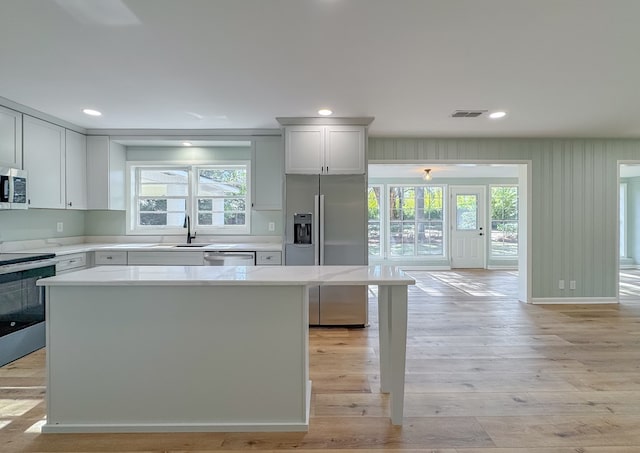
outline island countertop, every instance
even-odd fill
[[[308,431],[311,403],[308,343],[308,285],[377,285],[381,393],[389,393],[389,415],[393,425],[402,425],[406,352],[408,287],[416,282],[394,266],[373,265],[365,266],[102,266],[38,280],[38,285],[46,287],[47,383],[47,423],[42,427],[44,433],[91,432]]]
[[[344,285],[384,285],[388,286],[401,285],[414,285],[416,280],[406,275],[397,266],[379,265],[369,266],[101,266],[48,278],[37,281],[38,286],[119,286],[123,285],[146,286],[250,286],[313,285],[335,286]]]

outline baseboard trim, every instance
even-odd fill
[[[532,298],[530,303],[543,305],[544,304],[618,304],[619,302],[617,298],[613,297],[568,297],[566,298]]]
[[[433,265],[435,266],[421,265],[395,265],[403,271],[412,271],[410,270],[419,271],[444,271],[451,270],[451,266]]]
[[[489,270],[518,270],[518,266],[516,265],[508,265],[504,264],[506,265],[488,265],[487,268]]]

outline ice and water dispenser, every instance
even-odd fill
[[[294,216],[294,244],[312,244],[312,213],[300,214],[296,213]]]

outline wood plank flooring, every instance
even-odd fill
[[[404,427],[390,425],[388,397],[380,393],[375,288],[371,288],[371,327],[366,329],[312,329],[310,334],[311,376],[313,381],[312,414],[309,433],[219,433],[42,435],[39,430],[44,414],[44,351],[37,352],[0,369],[0,452],[212,452],[254,450],[268,452],[291,450],[308,453],[321,450],[331,453],[374,450],[410,453],[640,453],[640,272],[622,271],[623,296],[621,305],[536,306],[519,303],[516,298],[517,273],[504,271],[426,272],[410,272],[419,282],[409,289],[409,323]]]

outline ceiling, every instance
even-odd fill
[[[147,128],[180,129],[279,128],[276,117],[316,116],[318,108],[330,107],[336,116],[374,116],[370,136],[477,137],[639,137],[640,73],[640,1],[634,0],[77,0],[2,0],[0,7],[0,96],[86,128]],[[509,113],[504,119],[492,120],[485,117],[452,119],[451,114],[457,109],[503,110]],[[95,119],[80,112],[86,106],[102,111],[104,116]]]

